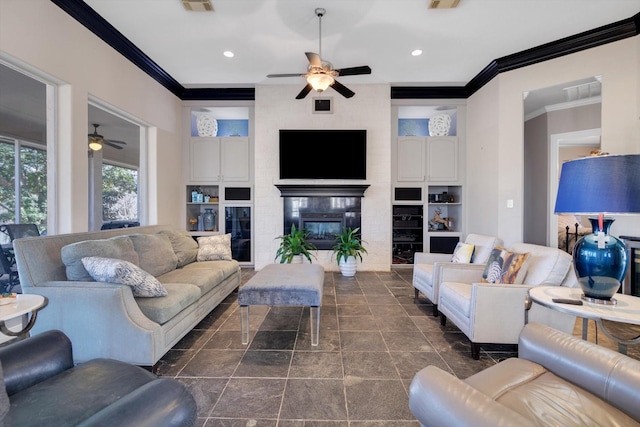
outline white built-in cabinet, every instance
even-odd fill
[[[397,140],[396,160],[397,158],[396,177],[396,182],[457,182],[459,178],[459,155],[458,138],[454,136],[438,136],[434,137],[412,136],[400,136]]]
[[[249,137],[230,137],[191,137],[190,142],[190,182],[250,182],[250,152]]]

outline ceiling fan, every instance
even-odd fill
[[[321,54],[321,47],[322,39],[321,24],[322,18],[327,11],[323,8],[316,8],[315,13],[319,19],[319,53],[305,52],[309,62],[308,71],[303,74],[298,73],[282,74],[271,74],[267,75],[268,78],[279,77],[293,77],[300,76],[306,78],[307,84],[296,97],[296,99],[303,99],[312,89],[321,92],[331,87],[346,98],[352,97],[355,93],[334,79],[339,76],[346,76],[371,74],[371,69],[368,65],[338,69],[334,69],[331,63],[322,59]]]
[[[97,128],[101,125],[97,124],[93,124],[95,132],[88,134],[89,140],[89,148],[94,151],[97,151],[101,150],[103,145],[107,145],[114,148],[119,149],[124,148],[120,145],[126,145],[126,142],[122,141],[105,139],[102,135],[98,134]]]

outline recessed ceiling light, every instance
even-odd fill
[[[423,52],[423,51],[419,49],[416,49],[411,52],[412,57],[413,56],[420,56]]]
[[[234,53],[231,51],[226,51],[223,53],[225,57],[231,58],[234,57]]]

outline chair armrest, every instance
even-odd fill
[[[83,427],[94,426],[122,426],[153,427],[157,426],[170,427],[192,426],[195,422],[197,414],[197,408],[194,398],[184,386],[176,380],[170,379],[159,379],[148,383],[103,409],[78,425]]]
[[[532,286],[528,285],[514,284],[473,283],[471,293],[471,308],[472,312],[470,317],[475,324],[472,328],[474,337],[469,337],[473,342],[484,343],[493,343],[516,344],[524,324],[525,310],[525,303],[528,291]]]
[[[519,342],[519,357],[539,364],[555,374],[587,390],[628,414],[636,420],[640,420],[640,393],[636,393],[640,386],[640,361],[631,358],[602,346],[589,342],[538,323],[530,323],[522,331]]]
[[[409,408],[424,427],[459,426],[489,427],[506,426],[533,426],[531,422],[518,413],[495,401],[456,377],[434,366],[427,366],[415,375],[411,384],[409,394]]]
[[[451,260],[452,254],[431,253],[425,252],[416,252],[414,255],[414,264],[433,264],[436,262],[450,262]]]
[[[483,264],[463,263],[452,263],[438,263],[434,264],[434,282],[440,283],[447,282],[454,282],[469,283],[478,282],[482,279],[482,275],[485,266]]]
[[[23,340],[12,343],[5,347],[0,349],[0,360],[3,370],[5,387],[9,396],[56,375],[74,366],[73,362],[71,342],[65,334],[57,330],[50,330]]]

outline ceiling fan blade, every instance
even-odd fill
[[[104,140],[103,143],[104,144],[109,146],[113,148],[121,150],[123,147],[120,145],[114,144],[110,141]]]
[[[334,80],[334,83],[330,86],[339,93],[346,98],[350,98],[356,94],[345,86],[340,83],[336,80]]]
[[[300,77],[305,75],[306,74],[296,73],[291,73],[289,74],[269,74],[266,76],[267,78],[282,77]]]
[[[127,143],[123,141],[117,140],[113,140],[109,139],[104,141],[106,141],[106,142],[118,144],[122,144],[126,145]]]
[[[296,97],[296,99],[301,99],[305,98],[312,89],[312,86],[309,84],[307,84],[300,92]]]
[[[345,76],[358,75],[371,74],[372,71],[370,67],[365,65],[366,66],[351,67],[334,70],[337,71],[339,76]]]
[[[309,62],[312,67],[322,68],[322,62],[320,57],[318,54],[311,52],[305,52],[305,56],[306,55]]]

